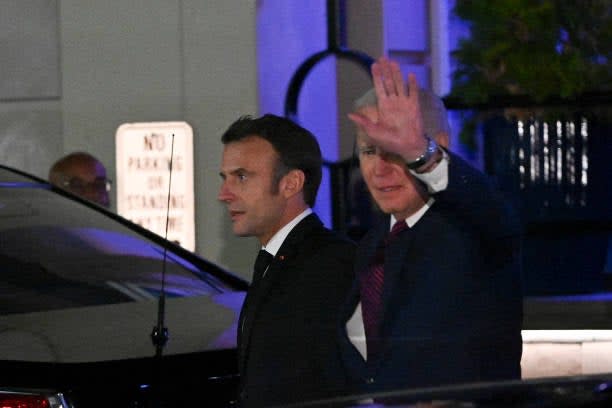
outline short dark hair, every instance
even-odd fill
[[[304,199],[307,205],[313,208],[322,177],[322,156],[320,147],[314,135],[309,131],[286,118],[271,114],[266,114],[258,118],[254,118],[249,115],[242,116],[229,127],[222,136],[221,140],[224,145],[254,136],[260,137],[270,143],[278,154],[280,161],[275,169],[275,185],[277,185],[281,178],[290,171],[296,169],[302,170],[305,176],[304,191]]]

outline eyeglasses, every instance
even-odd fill
[[[99,192],[103,191],[110,192],[112,187],[112,182],[110,179],[102,178],[97,178],[91,182],[87,182],[79,178],[74,178],[64,181],[62,185],[66,188],[76,191],[83,192],[88,191]]]

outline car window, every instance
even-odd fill
[[[108,304],[157,298],[162,290],[162,277],[164,277],[163,290],[168,297],[178,297],[217,294],[229,289],[227,285],[198,266],[111,218],[105,213],[31,183],[15,180],[11,186],[0,190],[0,272],[3,278],[0,288],[0,313],[19,313],[98,304]]]
[[[161,323],[168,330],[170,338],[163,351],[168,355],[235,348],[238,314],[244,299],[245,283],[220,267],[102,208],[58,190],[44,181],[20,175],[0,166],[0,360],[43,362],[94,362],[149,357],[155,352],[151,337],[152,329]],[[163,292],[165,301],[160,301]]]

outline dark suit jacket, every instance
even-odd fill
[[[342,313],[340,327],[340,340],[343,359],[356,391],[367,392],[478,381],[520,378],[522,303],[520,279],[520,223],[508,204],[491,186],[485,176],[458,157],[451,154],[449,166],[449,182],[446,191],[435,194],[435,203],[413,227],[405,231],[387,248],[385,253],[384,314],[382,328],[383,350],[378,360],[365,362],[349,340],[345,326],[360,300],[357,278]],[[356,275],[367,265],[379,241],[389,229],[390,220],[388,216],[365,235],[360,242],[355,265]]]
[[[334,394],[344,384],[336,333],[340,307],[347,295],[353,279],[352,269],[356,244],[326,229],[314,213],[304,219],[290,232],[260,283],[255,282],[248,292],[238,325],[239,367],[242,378],[241,407],[265,407],[277,404],[327,397]]]

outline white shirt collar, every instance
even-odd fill
[[[406,222],[409,228],[413,227],[420,219],[430,207],[431,207],[435,200],[432,196],[417,212],[406,218]],[[397,220],[394,215],[391,215],[389,230],[390,230]]]
[[[266,245],[262,246],[262,250],[263,249],[275,256],[279,249],[282,244],[291,231],[300,221],[313,212],[311,208],[306,209],[283,227],[275,234],[271,238]]]

